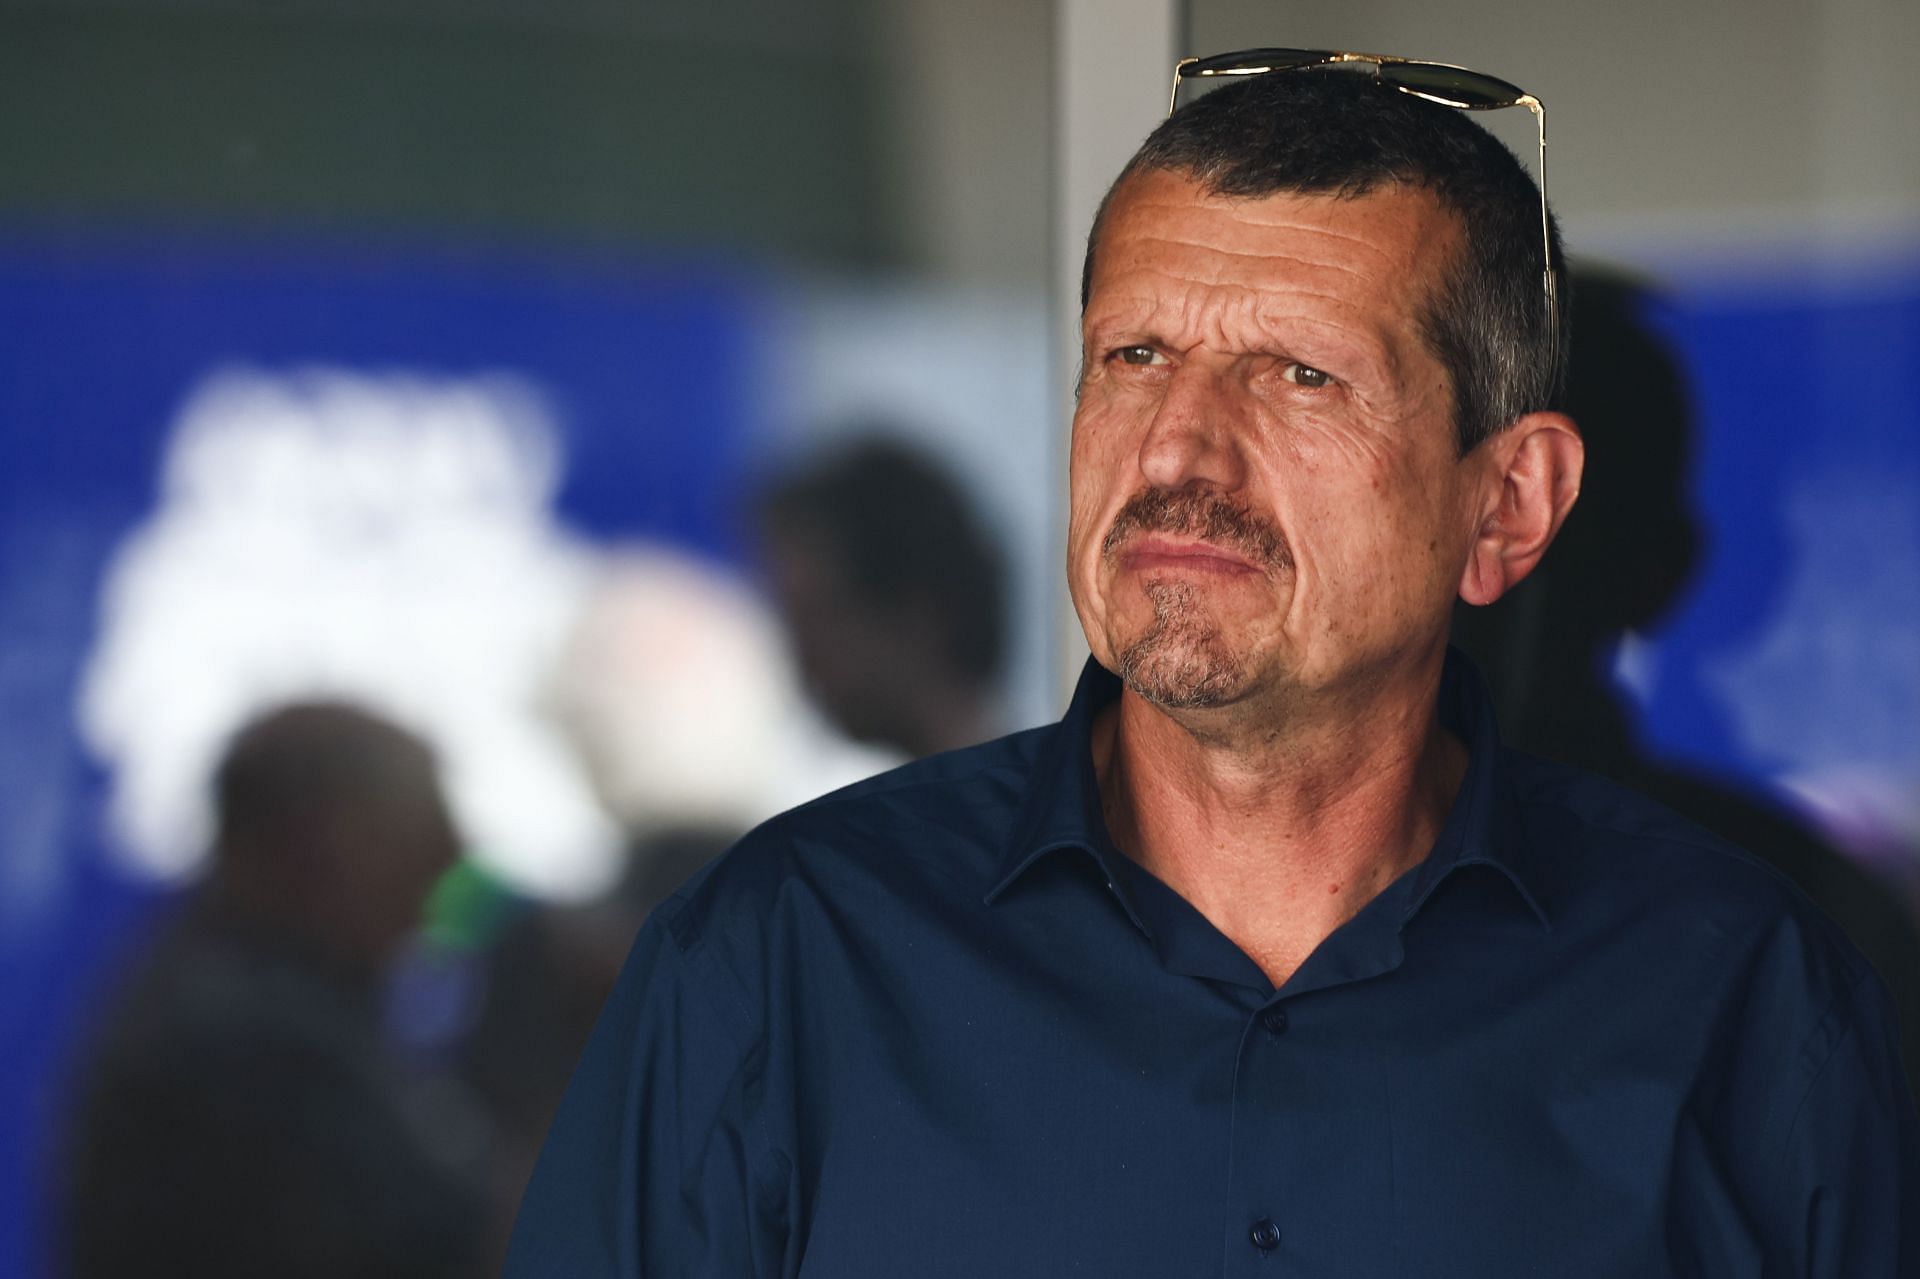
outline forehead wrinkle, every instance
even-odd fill
[[[1162,232],[1132,237],[1139,243],[1160,243],[1246,257],[1277,256],[1254,251],[1231,249],[1211,242],[1205,228],[1224,224],[1229,240],[1252,227],[1262,231],[1291,232],[1358,249],[1382,264],[1388,274],[1406,273],[1439,250],[1443,258],[1461,230],[1458,216],[1429,189],[1415,184],[1391,183],[1351,197],[1330,193],[1284,191],[1262,196],[1226,196],[1201,190],[1196,193],[1192,179],[1164,171],[1137,175],[1103,239],[1117,244],[1137,215],[1179,227],[1194,226],[1198,240]],[[1412,237],[1398,253],[1382,242],[1372,223],[1431,222],[1435,214],[1439,218],[1438,234]],[[1357,216],[1367,229],[1348,229],[1345,224]],[[1332,263],[1319,263],[1327,269],[1362,272]],[[1287,255],[1310,263],[1295,247]],[[1175,184],[1168,193],[1155,189],[1168,182]]]
[[[1375,319],[1405,301],[1416,310],[1428,304],[1431,289],[1418,286],[1431,272],[1419,268],[1454,239],[1449,235],[1403,238],[1404,251],[1394,252],[1371,234],[1350,233],[1289,217],[1265,217],[1262,224],[1305,229],[1307,244],[1278,246],[1281,252],[1222,246],[1194,233],[1138,232],[1131,235],[1125,216],[1115,228],[1088,305],[1089,333],[1130,322],[1144,329],[1157,314],[1199,312],[1221,307],[1224,300],[1204,297],[1210,290],[1231,291],[1231,306],[1207,327],[1218,332],[1230,317],[1244,317],[1271,340],[1286,324],[1318,323],[1322,328],[1345,329],[1343,343],[1364,348],[1363,358],[1395,383],[1403,381],[1412,352],[1402,350],[1395,335],[1379,332]],[[1328,260],[1309,251],[1316,243],[1330,248],[1335,242],[1362,250],[1371,260],[1356,264]],[[1139,201],[1135,209],[1195,214],[1194,206],[1174,201]],[[1268,201],[1254,200],[1237,205],[1232,213],[1201,209],[1200,218],[1216,213],[1229,221]],[[1323,304],[1335,313],[1323,319],[1299,313]],[[1136,295],[1120,306],[1112,305],[1116,289]],[[1341,289],[1337,283],[1350,279],[1367,286],[1363,291]],[[1163,280],[1173,287],[1154,292],[1153,280]],[[1342,319],[1357,313],[1361,322],[1342,324]],[[1262,213],[1282,212],[1269,204]]]
[[[1230,281],[1199,286],[1184,280],[1180,289],[1158,292],[1128,290],[1116,297],[1110,289],[1097,306],[1089,306],[1087,328],[1090,336],[1103,336],[1111,331],[1148,332],[1156,339],[1170,342],[1182,329],[1203,329],[1218,349],[1227,350],[1239,344],[1228,341],[1230,327],[1243,326],[1258,334],[1271,349],[1251,348],[1256,353],[1288,352],[1295,344],[1289,333],[1305,329],[1322,332],[1369,363],[1397,368],[1400,362],[1388,348],[1392,345],[1368,325],[1357,325],[1338,316],[1315,315],[1293,307],[1276,306],[1270,289]],[[1290,290],[1287,299],[1332,302],[1341,312],[1370,314],[1338,293],[1317,290]],[[1211,296],[1193,297],[1200,286]]]
[[[1178,224],[1224,224],[1236,231],[1257,230],[1315,235],[1377,251],[1380,247],[1370,231],[1351,229],[1351,222],[1427,220],[1436,213],[1442,223],[1458,223],[1458,217],[1436,199],[1414,194],[1411,202],[1380,198],[1388,193],[1376,192],[1350,200],[1307,193],[1280,191],[1261,197],[1201,196],[1198,200],[1133,198],[1111,222],[1118,227],[1140,214],[1158,214],[1160,220]],[[1427,205],[1423,210],[1410,205]]]
[[[1129,237],[1125,248],[1157,246],[1174,250],[1183,258],[1193,256],[1246,260],[1267,264],[1284,261],[1310,269],[1328,271],[1365,278],[1369,275],[1363,268],[1306,256],[1296,251],[1283,253],[1265,252],[1254,249],[1236,249],[1189,239],[1163,235]],[[1115,253],[1124,260],[1114,270],[1128,270],[1123,254]],[[1390,258],[1376,248],[1375,255],[1391,262]],[[1216,277],[1212,282],[1222,282]]]
[[[1290,201],[1284,210],[1279,197],[1266,197],[1235,206],[1238,214],[1252,214],[1237,218],[1243,224],[1251,223],[1264,230],[1299,232],[1357,245],[1381,256],[1388,256],[1376,239],[1366,233],[1350,230],[1334,220],[1284,216],[1285,210],[1293,207]],[[1204,215],[1211,212],[1202,206],[1199,212]],[[1362,207],[1359,212],[1364,215],[1371,211]],[[1262,213],[1273,215],[1262,217]]]
[[[1097,274],[1092,295],[1113,290],[1116,278],[1147,276],[1168,280],[1183,292],[1198,288],[1228,289],[1324,302],[1344,310],[1374,311],[1384,302],[1401,298],[1420,275],[1418,251],[1404,263],[1364,240],[1379,263],[1359,266],[1302,254],[1297,248],[1281,253],[1225,248],[1178,237],[1137,235],[1126,246],[1116,245],[1111,265]],[[1332,288],[1333,279],[1351,279],[1367,286],[1365,296]],[[1424,305],[1424,290],[1414,290],[1413,305]],[[1145,260],[1160,257],[1171,261]]]
[[[1110,287],[1098,308],[1090,304],[1088,314],[1101,323],[1110,323],[1166,309],[1250,310],[1255,314],[1296,314],[1296,309],[1279,305],[1286,302],[1328,302],[1334,311],[1371,313],[1368,307],[1339,291],[1294,286],[1281,292],[1261,283],[1248,283],[1236,277],[1201,280],[1169,275],[1176,287],[1158,291],[1135,287],[1115,295],[1117,290]],[[1339,323],[1335,318],[1301,314],[1299,319],[1324,324]],[[1262,307],[1263,301],[1274,301],[1274,306]]]
[[[1158,268],[1137,268],[1128,274],[1166,280],[1172,287],[1156,289],[1140,278],[1120,284],[1109,283],[1097,290],[1088,307],[1089,328],[1134,321],[1134,317],[1170,309],[1185,310],[1246,312],[1259,321],[1265,316],[1285,314],[1303,321],[1331,325],[1340,323],[1336,318],[1300,314],[1298,303],[1326,303],[1330,312],[1373,314],[1368,301],[1334,289],[1305,284],[1250,280],[1238,273],[1225,273],[1209,276],[1190,276]]]
[[[1332,362],[1350,383],[1355,372],[1367,375],[1385,375],[1389,380],[1398,382],[1404,362],[1394,344],[1369,329],[1341,323],[1335,320],[1302,315],[1291,315],[1284,318],[1256,315],[1252,318],[1257,331],[1277,350],[1286,350],[1294,345],[1285,329],[1323,331],[1326,336],[1320,339],[1332,345]],[[1318,350],[1304,353],[1323,358]]]

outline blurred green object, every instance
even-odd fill
[[[423,911],[422,934],[428,945],[445,953],[471,954],[490,946],[521,909],[523,903],[506,885],[468,856],[463,857],[441,876],[429,895]]]

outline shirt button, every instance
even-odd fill
[[[1270,1033],[1277,1036],[1286,1032],[1289,1022],[1288,1015],[1284,1007],[1276,1006],[1264,1010],[1259,1016],[1260,1024]]]
[[[1280,1230],[1271,1219],[1263,1218],[1253,1223],[1250,1232],[1250,1239],[1254,1246],[1262,1251],[1271,1251],[1279,1245],[1281,1238]]]

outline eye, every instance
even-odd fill
[[[1140,345],[1119,348],[1111,354],[1123,363],[1136,366],[1145,366],[1167,363],[1165,357],[1152,347]]]
[[[1330,385],[1334,380],[1331,375],[1317,369],[1295,362],[1289,362],[1282,371],[1282,376],[1289,381],[1306,388],[1320,388]]]

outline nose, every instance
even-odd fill
[[[1139,465],[1143,477],[1156,488],[1176,491],[1198,482],[1226,492],[1239,488],[1244,478],[1245,462],[1238,438],[1236,416],[1229,392],[1217,373],[1189,366],[1176,371],[1168,382],[1166,392],[1156,408],[1140,446]]]

